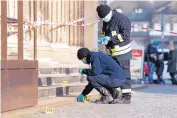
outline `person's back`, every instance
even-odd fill
[[[152,44],[149,44],[147,48],[147,52],[148,56],[150,62],[155,63],[158,53],[157,48],[155,46],[154,48]]]
[[[117,77],[119,79],[125,79],[125,73],[123,69],[120,65],[116,63],[116,61],[111,58],[111,57],[106,54],[102,52],[91,52],[91,65],[92,65],[94,69],[94,65],[95,66],[92,62],[95,62],[93,61],[99,59],[101,67],[100,67],[102,70],[102,74],[110,74]],[[99,66],[99,62],[97,62],[96,65]]]

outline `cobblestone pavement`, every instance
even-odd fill
[[[135,92],[132,98],[132,103],[128,105],[122,105],[118,104],[110,105],[111,104],[103,105],[104,104],[99,105],[92,103],[74,103],[71,105],[62,107],[54,108],[54,112],[52,114],[36,113],[29,117],[32,118],[177,118],[177,86],[170,86],[154,85],[150,85],[148,88],[140,91],[135,91]]]

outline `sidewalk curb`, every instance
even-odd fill
[[[40,104],[40,100],[39,103],[39,104],[35,106],[21,109],[11,111],[5,112],[2,113],[2,117],[5,118],[15,118],[15,116],[22,116],[26,114],[32,115],[33,114],[37,112],[40,112],[38,111],[45,107],[53,108],[58,107],[68,106],[74,104],[78,103],[77,102],[76,99],[76,95],[78,94],[74,93],[73,92],[73,96],[72,93],[69,99],[66,95],[66,98],[66,100],[59,101],[51,103],[44,104]],[[135,87],[135,84],[133,88],[132,86],[132,90],[139,90],[144,89],[148,87],[148,85],[136,85]],[[93,98],[99,97],[99,93],[95,92],[93,94],[92,92],[89,96],[88,94],[88,98],[92,99]],[[52,97],[51,99],[47,99],[46,101],[52,100]],[[64,99],[65,97],[59,97],[57,98],[62,98]],[[16,117],[19,118],[21,117]]]
[[[135,90],[139,90],[143,89],[148,88],[148,85],[146,84],[141,85],[141,84],[131,89]]]
[[[29,107],[21,109],[11,111],[5,112],[2,113],[2,118],[22,118],[19,116],[22,116],[26,114],[29,114],[29,116],[35,113],[40,111],[41,109],[46,107],[53,108],[58,107],[69,106],[69,105],[77,103],[76,98],[74,97],[72,98],[71,98],[68,100],[59,101],[54,103],[45,104],[33,106],[34,107]],[[92,95],[88,95],[89,98],[95,98],[99,96],[99,94],[94,95],[96,94]]]

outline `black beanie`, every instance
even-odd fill
[[[83,58],[88,56],[90,54],[90,50],[87,48],[80,48],[77,53],[77,56],[79,60],[83,59]]]
[[[99,5],[97,8],[98,16],[101,18],[103,18],[108,15],[111,10],[111,8],[107,5]]]

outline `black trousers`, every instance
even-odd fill
[[[105,88],[116,88],[120,87],[126,89],[130,89],[130,85],[125,81],[127,80],[122,80],[114,76],[112,76],[100,74],[101,75],[93,76],[88,76],[87,78],[88,82],[92,84],[93,88],[97,89],[98,88],[104,87]]]
[[[176,72],[170,72],[171,80],[173,85],[177,85],[177,79],[176,81],[175,76]]]
[[[123,90],[127,89],[131,89],[131,85],[127,82],[128,81],[124,79],[120,79],[114,76],[112,76],[100,74],[101,75],[91,76],[87,76],[87,81],[89,82],[88,84],[83,91],[82,94],[85,95],[89,94],[92,90],[94,87],[97,90],[99,90],[99,88],[103,88],[101,87],[108,89],[108,90],[112,88],[119,88],[119,87]],[[126,93],[130,93],[128,94],[126,95],[129,95],[131,93],[129,92]]]
[[[157,75],[158,79],[157,80],[157,84],[161,84],[159,83],[163,82],[163,80],[161,75]]]
[[[130,60],[119,60],[115,58],[113,58],[124,70],[126,74],[126,78],[127,80],[131,80],[130,66]]]

